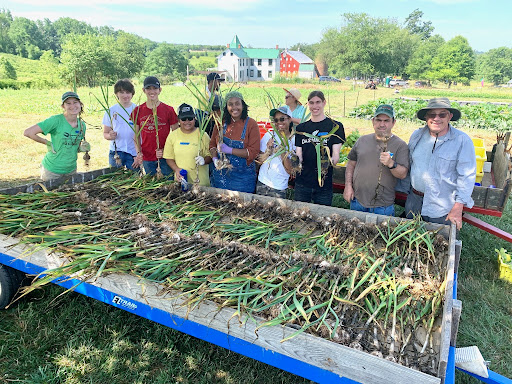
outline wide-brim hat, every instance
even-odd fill
[[[446,109],[450,111],[453,115],[450,121],[456,121],[460,119],[461,115],[460,110],[451,107],[451,104],[448,98],[441,97],[439,98],[434,98],[430,99],[426,107],[421,109],[417,113],[417,117],[421,120],[426,121],[426,115],[429,110],[436,109]]]
[[[298,89],[294,88],[290,88],[290,89],[283,88],[284,91],[291,94],[297,101],[299,104],[303,104],[298,100],[301,98],[301,93]]]

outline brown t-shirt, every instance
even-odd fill
[[[393,135],[386,144],[375,140],[375,134],[372,133],[359,138],[348,155],[348,159],[356,161],[356,165],[353,176],[353,185],[355,198],[366,208],[382,207],[394,204],[395,196],[395,187],[397,179],[391,174],[391,170],[380,163],[379,156],[385,147],[385,150],[393,153],[393,158],[397,163],[409,169],[409,150],[407,144],[397,136]],[[382,170],[379,188],[379,175],[382,168]]]
[[[248,165],[253,162],[260,152],[260,136],[258,124],[254,119],[248,117],[249,120],[247,126],[244,142],[244,148],[248,149],[249,153],[249,157],[247,160]],[[244,120],[238,120],[237,122],[229,124],[226,130],[225,137],[240,141],[245,122]],[[216,147],[219,140],[219,134],[218,129],[214,128],[211,136],[209,148],[213,148]]]

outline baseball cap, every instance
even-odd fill
[[[144,83],[143,85],[144,89],[149,88],[147,87],[153,86],[157,88],[161,88],[160,82],[159,81],[156,77],[152,76],[149,76],[144,79]]]
[[[67,99],[72,98],[76,98],[74,99],[80,100],[79,95],[78,97],[77,93],[70,91],[66,92],[62,95],[62,103],[64,103]]]
[[[178,118],[180,119],[186,117],[196,117],[194,111],[193,107],[187,104],[183,103],[178,108]]]
[[[270,112],[270,116],[273,117],[275,116],[275,113],[279,112],[284,114],[290,117],[291,118],[292,116],[289,110],[286,106],[280,106],[280,107],[272,109]]]
[[[207,81],[209,82],[215,80],[222,81],[226,80],[225,79],[221,77],[218,73],[212,72],[214,73],[209,73],[207,76]]]
[[[374,118],[375,117],[381,114],[384,114],[394,119],[395,117],[395,115],[394,110],[392,106],[387,104],[383,104],[378,106],[374,114]]]

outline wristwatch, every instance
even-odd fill
[[[393,164],[391,167],[387,167],[391,170],[394,169],[397,167],[397,163],[395,160]]]

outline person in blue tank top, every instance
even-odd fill
[[[227,92],[225,97],[226,103],[223,113],[223,125],[220,129],[214,128],[210,142],[210,151],[215,167],[213,171],[211,183],[213,187],[243,192],[254,193],[256,185],[256,168],[254,160],[258,156],[260,147],[260,135],[258,126],[256,121],[248,116],[248,106],[245,102],[241,93],[236,91]]]

